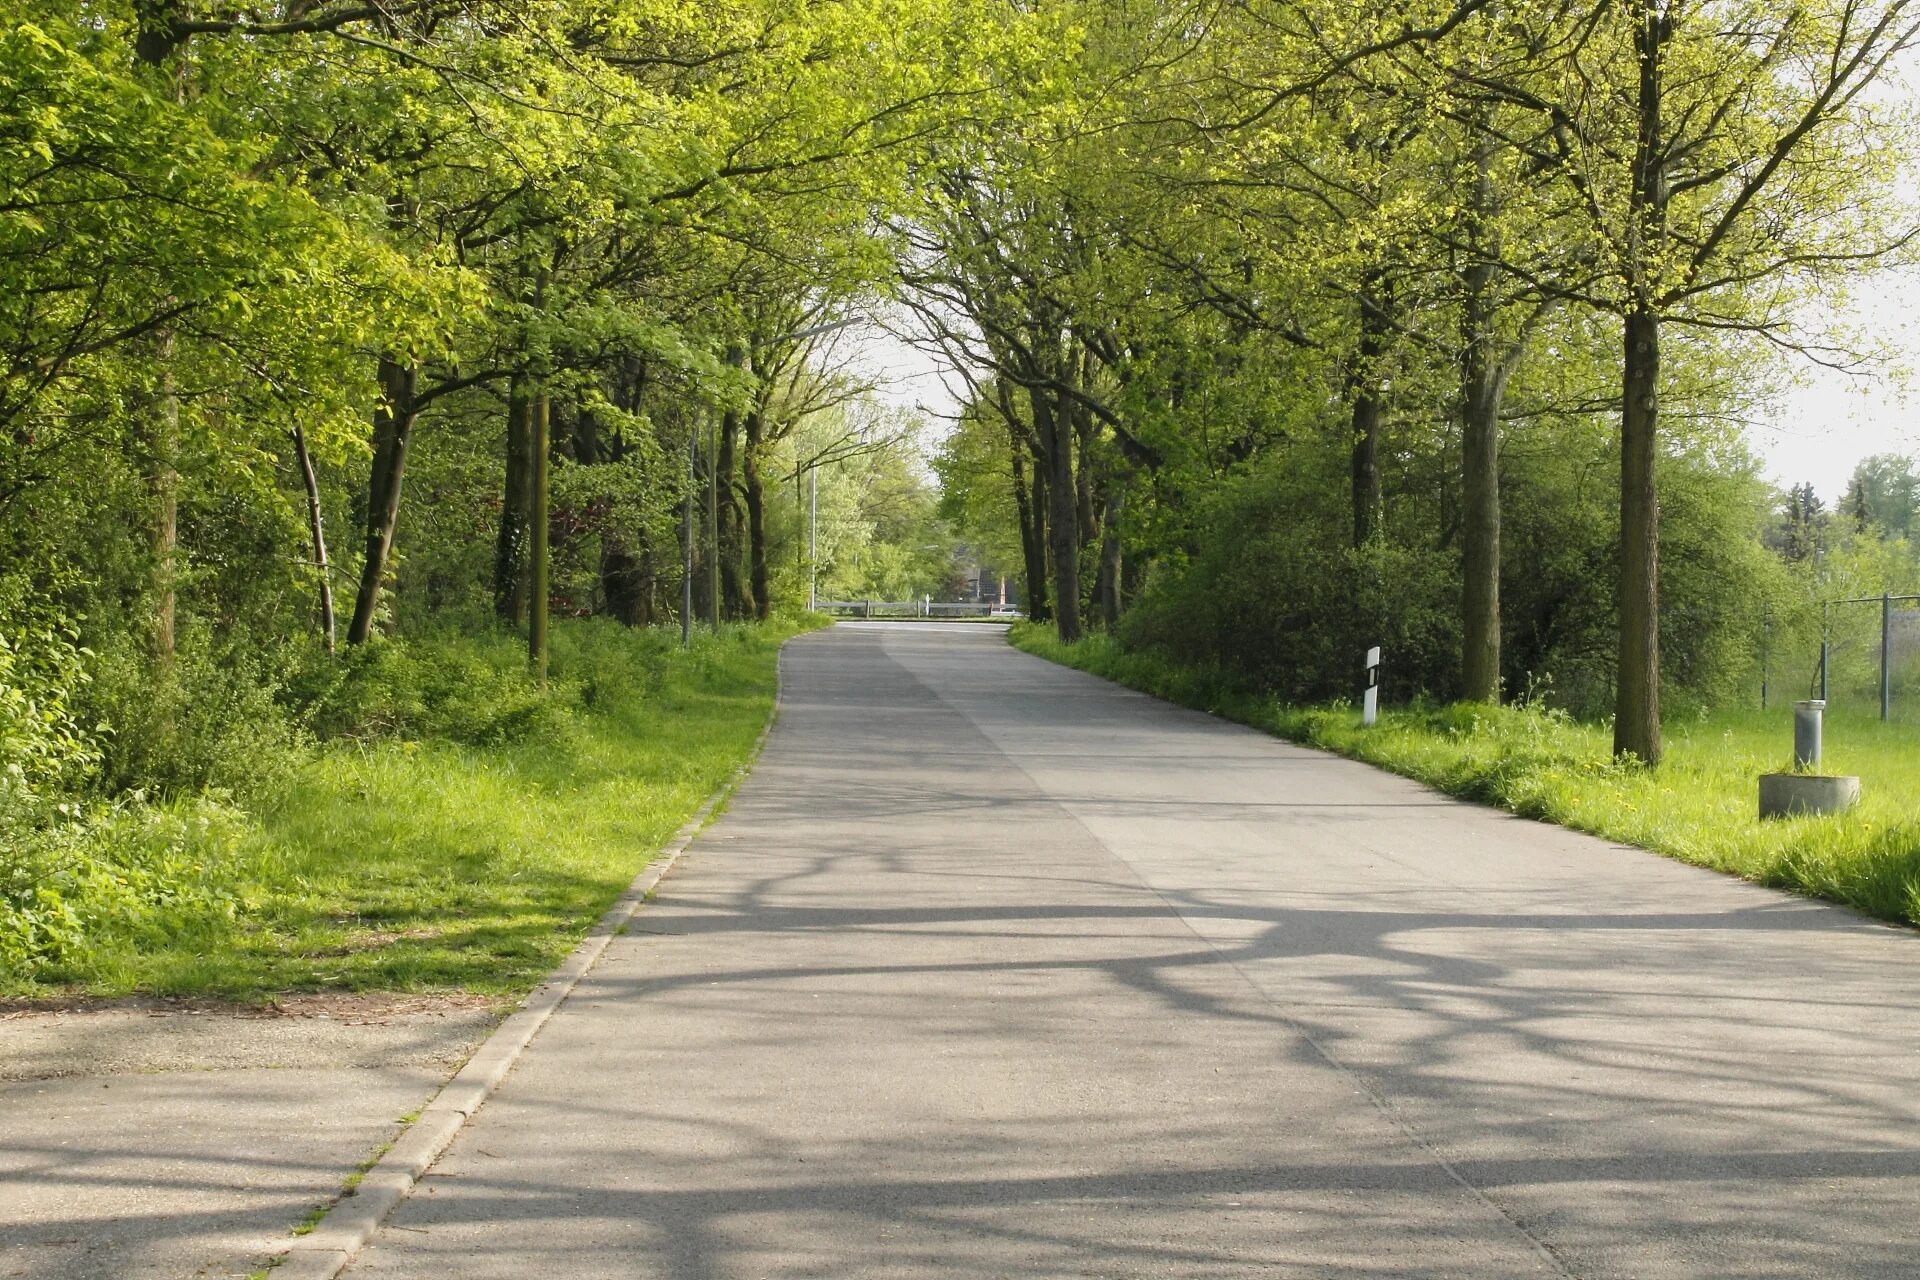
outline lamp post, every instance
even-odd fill
[[[693,499],[695,479],[695,455],[697,440],[697,430],[690,423],[687,451],[687,477],[685,491],[683,523],[683,581],[681,623],[682,648],[690,646],[692,619],[692,593],[694,550],[694,520]]]

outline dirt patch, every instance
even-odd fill
[[[256,1002],[186,997],[0,997],[0,1022],[108,1012],[142,1013],[155,1017],[206,1015],[244,1019],[315,1018],[374,1023],[393,1018],[441,1012],[508,1008],[513,1003],[500,997],[465,993],[383,993],[317,992],[284,994]]]
[[[256,1003],[142,997],[122,999],[10,1000],[0,1011],[0,1081],[246,1069],[421,1066],[433,1068],[456,1066],[512,1005],[496,998],[471,995],[321,992],[286,995]]]

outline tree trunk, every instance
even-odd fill
[[[637,556],[630,547],[626,531],[616,527],[605,527],[600,533],[599,584],[605,612],[627,627],[645,626],[650,621],[652,586],[648,570],[651,556],[642,537],[642,552]],[[616,431],[603,437],[594,415],[583,410],[575,416],[575,460],[588,465],[615,465],[627,459],[629,448],[624,432]]]
[[[743,550],[743,524],[735,478],[738,468],[739,439],[741,415],[729,411],[721,420],[719,441],[718,534],[718,549],[724,616],[731,621],[747,617],[749,609],[742,572]]]
[[[173,374],[176,339],[171,326],[159,334],[155,347],[159,369],[159,384],[153,411],[153,451],[150,481],[154,502],[152,541],[154,560],[154,598],[150,638],[155,658],[163,669],[171,665],[176,649],[176,603],[178,568],[178,523],[180,402]]]
[[[1504,381],[1494,347],[1497,339],[1486,294],[1491,271],[1477,266],[1469,270],[1463,322],[1462,427],[1462,620],[1463,624],[1462,697],[1467,701],[1498,703],[1500,699],[1501,659],[1501,499],[1499,481],[1500,426],[1498,416]]]
[[[1035,477],[1035,487],[1029,488],[1026,471],[1026,445],[1010,436],[1010,447],[1015,501],[1021,536],[1023,558],[1025,611],[1030,620],[1041,622],[1050,620],[1048,601],[1045,541],[1040,496],[1036,491],[1039,481]]]
[[[1650,310],[1640,307],[1628,315],[1625,328],[1624,401],[1621,442],[1619,648],[1614,747],[1615,756],[1631,754],[1650,766],[1660,763],[1662,749],[1659,709],[1658,589],[1658,503],[1656,481],[1658,382],[1660,370],[1658,319]]]
[[[1076,472],[1076,494],[1077,544],[1082,547],[1093,546],[1100,537],[1100,522],[1096,500],[1094,478],[1096,469],[1093,458],[1095,437],[1092,413],[1084,406],[1063,396],[1062,408],[1074,425],[1073,435],[1078,461]]]
[[[1651,279],[1665,243],[1666,186],[1662,142],[1663,55],[1672,28],[1665,7],[1650,0],[1630,0],[1639,73],[1637,129],[1630,198],[1630,304],[1624,323],[1623,402],[1621,439],[1619,641],[1614,746],[1616,758],[1631,755],[1650,767],[1659,764],[1662,753],[1659,707],[1658,508],[1656,469],[1660,371],[1659,318],[1653,299]]]
[[[700,528],[694,544],[697,573],[695,582],[696,616],[706,619],[717,628],[720,611],[720,573],[716,551],[718,544],[718,503],[719,473],[715,463],[717,429],[713,425],[696,423],[694,430],[698,433],[699,447],[698,471]]]
[[[529,448],[531,453],[529,514],[528,615],[529,660],[536,680],[544,684],[548,670],[550,492],[549,477],[550,455],[550,409],[547,388],[543,385],[534,393]]]
[[[292,429],[291,434],[308,504],[310,541],[314,566],[317,573],[321,631],[326,651],[332,654],[336,647],[336,620],[324,526],[322,503],[315,470],[302,427],[296,423]]]
[[[369,480],[364,563],[346,642],[351,645],[363,644],[370,639],[391,554],[401,496],[407,450],[416,415],[414,399],[417,386],[417,369],[403,366],[391,355],[380,358],[379,377],[382,399],[374,415],[373,437],[374,453]]]
[[[1138,553],[1124,556],[1121,565],[1120,594],[1122,612],[1133,601],[1139,598],[1139,593],[1144,586],[1146,574],[1146,563]]]
[[[1462,697],[1469,701],[1499,703],[1501,695],[1501,503],[1499,481],[1499,448],[1498,395],[1491,385],[1472,386],[1463,424],[1463,632]]]
[[[518,627],[526,616],[527,596],[526,567],[529,515],[531,456],[531,401],[525,377],[516,373],[511,379],[507,417],[503,497],[494,566],[493,589],[496,612],[506,623]]]
[[[1124,487],[1115,484],[1102,514],[1102,538],[1097,593],[1105,629],[1110,633],[1116,631],[1121,612],[1122,548],[1120,525],[1126,496]]]
[[[1051,553],[1054,618],[1059,637],[1063,643],[1076,643],[1082,638],[1077,507],[1073,461],[1074,445],[1071,421],[1058,412],[1055,404],[1045,393],[1037,391],[1032,396],[1034,422],[1041,445],[1045,469],[1048,506],[1047,521]]]
[[[621,540],[603,537],[599,569],[602,591],[608,615],[628,627],[646,626],[650,620],[651,590],[643,558],[634,555]]]
[[[1383,376],[1382,361],[1386,348],[1386,324],[1381,300],[1376,289],[1368,288],[1361,301],[1359,350],[1352,385],[1352,438],[1350,459],[1353,518],[1353,546],[1364,547],[1379,531],[1382,503],[1379,456],[1383,411],[1381,381]]]
[[[155,357],[159,371],[157,392],[153,409],[153,450],[149,482],[155,503],[151,542],[154,558],[154,597],[149,639],[160,670],[170,669],[175,655],[178,563],[178,522],[180,401],[174,371],[177,332],[170,322],[154,334]],[[186,16],[183,0],[136,0],[134,7],[137,29],[134,52],[140,61],[164,79],[164,90],[175,104],[185,104],[189,98],[188,59],[176,56],[187,37],[179,31],[177,23]]]
[[[760,457],[764,442],[765,424],[763,411],[757,407],[746,415],[742,467],[743,486],[746,508],[749,551],[749,578],[753,616],[762,621],[771,618],[770,576],[768,558],[765,487],[760,468]]]

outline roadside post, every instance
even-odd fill
[[[1821,763],[1823,751],[1823,715],[1826,704],[1824,700],[1802,700],[1794,704],[1794,768],[1798,771],[1817,771]]]
[[[1794,703],[1793,771],[1759,776],[1759,816],[1762,820],[1839,813],[1857,806],[1862,791],[1858,775],[1828,775],[1818,772],[1822,762],[1824,699],[1808,699]]]
[[[1376,724],[1378,705],[1378,681],[1381,658],[1381,648],[1375,645],[1366,652],[1366,684],[1363,695],[1363,725],[1370,727]]]

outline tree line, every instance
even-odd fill
[[[100,749],[79,722],[91,673],[115,672],[122,692],[216,672],[230,684],[431,625],[514,627],[539,667],[553,612],[650,623],[761,618],[806,598],[808,478],[820,480],[821,569],[844,591],[893,595],[941,576],[942,517],[985,558],[1019,570],[1029,611],[1075,639],[1092,624],[1246,671],[1294,697],[1344,693],[1359,649],[1385,641],[1399,688],[1489,701],[1549,680],[1569,706],[1614,714],[1618,751],[1657,762],[1662,695],[1712,700],[1744,680],[1758,584],[1786,591],[1766,542],[1771,494],[1737,436],[1783,346],[1848,358],[1791,326],[1807,297],[1912,246],[1896,182],[1911,106],[1888,88],[1917,31],[1911,0],[1829,0],[1798,6],[1694,0],[1421,0],[1409,3],[915,0],[384,0],[25,0],[0,51],[0,600],[10,692],[6,760],[46,777]],[[938,461],[941,511],[907,446],[916,428],[829,355],[862,316],[900,327],[964,381],[968,394]]]
[[[1473,0],[1379,5],[1244,2],[1221,5],[1084,4],[1072,79],[1094,89],[948,150],[904,226],[902,283],[926,344],[975,372],[962,427],[941,460],[955,516],[1017,534],[1032,610],[1073,641],[1092,618],[1187,659],[1235,667],[1291,698],[1346,696],[1366,646],[1384,642],[1399,690],[1488,702],[1534,690],[1613,721],[1616,755],[1659,762],[1663,687],[1685,707],[1725,700],[1756,681],[1760,628],[1806,592],[1764,542],[1776,498],[1741,436],[1784,374],[1781,353],[1858,364],[1863,346],[1795,323],[1850,278],[1912,255],[1916,221],[1899,183],[1917,135],[1902,73],[1920,32],[1920,9],[1899,0],[1839,0],[1813,5],[1677,0]]]

